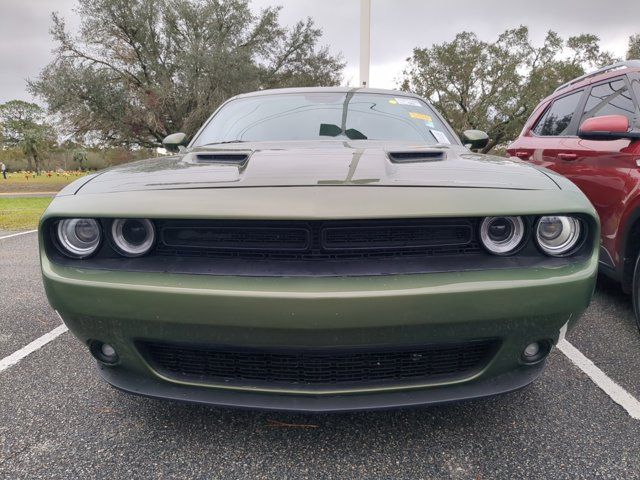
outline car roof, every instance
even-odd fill
[[[234,99],[258,96],[282,94],[301,93],[347,93],[352,92],[378,94],[383,94],[419,98],[423,100],[422,97],[412,93],[398,90],[352,87],[296,87],[294,88],[289,88],[267,89],[241,94],[234,97]]]
[[[559,86],[552,94],[547,97],[544,101],[551,100],[587,86],[607,79],[619,76],[623,73],[625,74],[629,73],[640,72],[640,60],[628,60],[603,67],[593,72],[588,73]]]

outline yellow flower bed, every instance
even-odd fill
[[[50,171],[43,171],[39,176],[35,172],[27,171],[21,171],[17,172],[9,172],[5,181],[0,175],[0,193],[40,192],[56,192],[60,190],[65,186],[78,178],[87,174],[87,172],[73,171],[60,172]]]

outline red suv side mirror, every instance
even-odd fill
[[[594,140],[613,140],[626,138],[633,139],[640,139],[640,132],[636,131],[629,131],[630,127],[629,121],[627,117],[622,115],[609,115],[590,118],[583,122],[579,129],[578,136],[583,139]]]

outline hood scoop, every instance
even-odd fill
[[[387,152],[388,158],[394,163],[412,163],[433,162],[445,160],[446,156],[444,151],[438,150],[410,150],[408,151],[393,151]]]
[[[192,153],[185,160],[191,163],[202,164],[211,164],[234,165],[244,165],[247,161],[250,155],[250,152],[244,152],[230,151],[228,152],[212,152]]]

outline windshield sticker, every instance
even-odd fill
[[[402,97],[398,97],[394,99],[398,104],[403,105],[411,106],[424,107],[424,106],[419,100],[412,98]]]
[[[389,103],[394,105],[398,104],[397,100],[393,99],[391,99],[390,98]]]
[[[428,122],[432,122],[432,117],[426,114],[415,112],[409,112],[410,117],[414,119],[422,120]]]
[[[438,143],[446,144],[450,144],[451,143],[447,136],[442,132],[438,130],[430,130],[431,133]]]

